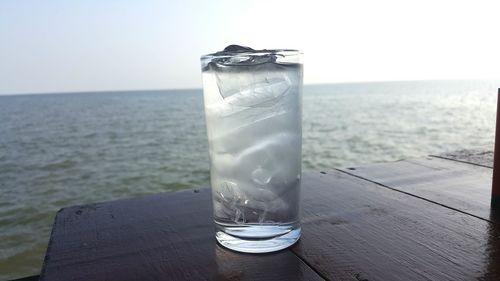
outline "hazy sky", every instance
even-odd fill
[[[437,79],[500,79],[500,1],[446,1],[435,0],[403,1],[374,0],[366,1],[271,1],[193,1],[189,0],[133,1],[10,0],[2,0],[0,4],[0,94],[21,93],[134,89],[201,88],[199,59],[200,55],[216,51],[233,43],[259,48],[295,48],[305,52],[305,83],[311,83],[393,80]]]

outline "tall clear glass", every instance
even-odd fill
[[[303,69],[301,52],[294,50],[253,50],[248,48],[240,51],[223,51],[201,57],[205,113],[209,147],[211,184],[216,232],[216,238],[221,245],[236,251],[252,253],[261,253],[281,250],[295,243],[300,237],[300,224],[299,209],[301,174],[301,151],[302,137],[301,126]]]

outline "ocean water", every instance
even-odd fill
[[[39,274],[55,214],[61,207],[176,190],[209,184],[207,143],[201,90],[171,90],[167,91],[147,91],[0,96],[0,280]],[[418,81],[319,85],[305,86],[303,100],[303,169],[321,170],[417,157],[463,149],[493,150],[497,90],[500,86],[500,81]]]

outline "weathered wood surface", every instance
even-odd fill
[[[466,213],[476,211],[484,196],[474,189],[486,190],[489,186],[487,168],[443,159],[422,159],[392,163],[391,169],[402,172],[391,178],[391,184],[405,187],[407,182],[413,185],[411,192],[427,190],[425,194],[417,195],[404,193],[375,183],[383,170],[374,165],[371,170],[358,168],[346,172],[369,172],[372,178],[367,180],[335,170],[326,173],[306,172],[303,177],[303,235],[299,243],[289,249],[273,254],[259,255],[239,254],[220,247],[215,242],[209,189],[188,191],[67,208],[60,211],[57,215],[40,280],[308,280],[472,280],[500,280],[500,228],[497,224],[473,216]],[[445,198],[448,205],[457,204],[452,208],[434,203],[432,189],[453,190],[453,186],[463,186],[458,190],[468,190],[462,181],[478,183],[470,191],[475,204],[460,206],[464,193],[447,191]],[[428,169],[440,172],[430,175]],[[459,199],[449,201],[455,194]],[[469,174],[457,181],[464,173]]]
[[[486,220],[490,220],[490,207],[491,189],[492,169],[481,166],[475,165],[433,157],[405,160],[394,162],[377,164],[354,168],[342,169],[342,171],[385,186],[389,188],[414,195],[481,218]]]
[[[305,189],[310,188],[310,192],[304,192],[302,204],[303,216],[303,236],[300,243],[291,249],[330,280],[474,280],[479,279],[500,280],[500,246],[499,227],[488,222],[403,193],[388,189],[338,171],[331,171],[324,175],[306,174],[304,178]]]
[[[57,215],[46,256],[40,280],[179,280],[324,280],[308,266],[291,252],[287,251],[257,257],[247,254],[239,254],[223,249],[215,243],[209,188],[200,190],[158,195],[135,199],[121,200],[110,202],[62,209]]]

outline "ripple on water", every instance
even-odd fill
[[[77,162],[69,159],[65,159],[65,160],[60,161],[47,164],[40,167],[41,170],[48,171],[56,171],[62,169],[67,169],[73,167],[77,165]]]

